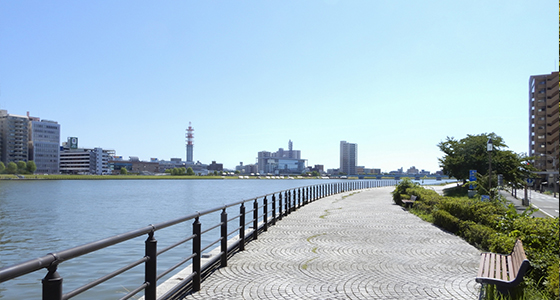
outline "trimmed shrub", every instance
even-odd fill
[[[489,227],[476,223],[472,221],[465,221],[461,223],[461,230],[460,235],[469,243],[479,248],[487,250],[489,249],[491,238],[496,235],[496,231]]]
[[[510,254],[515,244],[516,240],[516,238],[510,236],[502,233],[496,233],[490,240],[488,250],[491,252],[502,254]]]
[[[448,212],[444,210],[439,209],[433,211],[432,214],[434,218],[434,224],[442,228],[443,228],[452,233],[455,233],[459,231],[461,220],[452,215]]]
[[[392,192],[394,201],[397,205],[401,205],[402,207],[403,203],[402,201],[403,199],[403,195],[407,195],[407,189],[419,186],[418,184],[413,182],[408,178],[404,178],[396,187],[394,191]]]

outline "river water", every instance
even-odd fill
[[[324,183],[333,183],[339,180],[297,180],[88,180],[0,181],[0,268],[62,250],[147,226],[170,220],[196,212],[286,189]],[[59,273],[64,278],[63,285],[65,293],[122,266],[122,261],[129,263],[142,257],[145,236],[129,243],[115,246],[60,264]],[[117,299],[143,282],[143,266],[135,267],[136,273],[127,273],[101,285],[88,292],[72,299]],[[41,279],[47,274],[43,269],[34,273],[0,284],[0,299],[41,299]],[[190,223],[176,227],[163,235],[156,233],[160,250],[159,241],[174,238],[173,242],[190,234]],[[188,256],[190,250],[185,248],[183,253],[173,254],[171,259],[176,263],[182,257]],[[158,270],[167,268],[159,262]]]

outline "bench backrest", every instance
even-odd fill
[[[516,242],[510,257],[512,261],[511,262],[512,265],[513,277],[517,277],[517,275],[523,265],[524,269],[528,267],[529,263],[526,256],[525,252],[523,248],[521,240],[518,239]],[[524,272],[526,271],[525,269]]]
[[[412,195],[410,200],[414,201],[418,198],[416,197],[418,196]]]

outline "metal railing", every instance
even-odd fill
[[[47,274],[42,280],[42,299],[54,300],[69,299],[86,291],[139,265],[144,264],[144,282],[120,299],[130,299],[144,289],[145,300],[155,300],[158,280],[190,261],[192,266],[192,272],[173,288],[166,292],[160,299],[172,299],[191,292],[199,291],[202,280],[217,268],[227,266],[228,257],[239,251],[243,251],[247,242],[258,239],[258,235],[280,220],[304,205],[324,197],[353,190],[396,185],[397,181],[389,180],[358,180],[352,181],[321,184],[285,190],[195,213],[176,219],[149,226],[58,252],[53,253],[18,264],[0,269],[0,283],[43,269],[47,269]],[[145,241],[145,255],[132,263],[88,283],[67,293],[63,293],[62,278],[58,272],[58,265],[64,262],[144,235],[148,235]],[[192,221],[192,235],[158,251],[155,236],[156,231],[182,223]],[[187,242],[192,242],[192,254],[161,273],[157,275],[157,260],[160,255]],[[218,223],[203,230],[199,217],[222,211]],[[219,243],[219,255],[211,258],[203,265],[201,263],[202,253]],[[221,236],[203,247],[202,236],[218,228]],[[239,206],[239,212],[228,220],[228,209],[232,209]],[[238,220],[239,227],[231,229],[227,225]],[[229,237],[234,235],[238,237],[228,245]],[[247,211],[247,206],[252,207]]]

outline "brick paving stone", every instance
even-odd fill
[[[460,238],[445,232],[409,213],[393,203],[390,192],[395,188],[385,187],[344,193],[324,198],[304,206],[280,221],[247,245],[245,251],[235,254],[228,262],[228,267],[219,269],[203,282],[200,291],[189,295],[184,299],[478,299],[479,288],[474,279],[477,273],[480,252]]]

